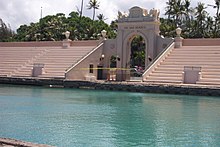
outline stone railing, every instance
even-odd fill
[[[174,48],[175,43],[173,42],[169,45],[168,46],[168,47],[156,57],[146,69],[147,69],[144,73],[142,77],[143,82],[145,80],[147,76],[149,76],[152,71],[154,70],[155,66],[159,64],[163,59],[164,61],[164,59]]]
[[[81,58],[81,59],[77,61],[77,63],[68,68],[65,73],[66,74],[69,72],[75,67],[79,64],[84,60],[90,56],[92,54],[98,49],[102,46],[103,46],[104,43],[102,43],[100,44],[96,47],[90,52],[86,55]]]

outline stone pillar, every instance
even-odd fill
[[[70,39],[66,39],[62,41],[62,48],[69,48],[71,44],[71,40]]]
[[[175,44],[175,48],[181,48],[182,46],[182,42],[183,38],[181,37],[181,33],[182,29],[181,28],[177,28],[176,31],[177,37],[174,38]]]
[[[125,62],[124,59],[125,61],[123,54],[123,45],[124,41],[123,43],[124,38],[123,37],[123,32],[124,34],[123,30],[119,29],[118,32],[116,40],[116,50],[117,48],[116,54],[120,57],[120,61],[117,60],[117,69],[120,69],[118,70],[117,71],[116,80],[119,81],[123,81],[123,79],[124,71],[120,70],[125,67],[123,67],[123,62]]]

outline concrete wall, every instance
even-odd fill
[[[220,38],[205,38],[203,39],[183,39],[183,46],[220,46]]]
[[[96,69],[100,62],[100,58],[102,54],[103,48],[103,44],[101,44],[97,47],[87,55],[84,57],[75,65],[69,70],[66,73],[66,79],[77,80],[88,80],[87,77],[91,77],[91,81],[96,80],[97,76],[97,71],[95,68],[93,71],[93,73],[89,73],[89,65],[92,64]]]
[[[104,58],[103,61],[100,61],[100,65],[103,65],[103,68],[105,68],[105,70],[103,70],[103,78],[106,79],[107,79],[107,75],[109,70],[107,69],[110,68],[110,62],[111,56],[117,56],[117,50],[116,43],[116,39],[108,39],[110,40],[105,40],[104,43],[104,45],[102,54],[104,54]]]
[[[168,47],[169,44],[175,40],[172,38],[166,38],[159,36],[157,38],[157,52],[156,52],[158,56],[166,47]]]
[[[47,41],[43,42],[44,41],[40,42],[0,42],[0,47],[51,47],[58,46],[62,46],[62,41],[55,41],[57,42],[53,41]]]
[[[84,41],[71,41],[71,46],[95,46],[101,42],[100,40],[88,40]]]
[[[173,94],[194,95],[212,96],[216,96],[219,97],[220,95],[220,88],[211,86],[210,87],[204,86],[205,87],[200,86],[184,85],[152,85],[144,83],[120,82],[104,82],[106,83],[100,82],[101,83],[96,82],[80,81],[79,80],[75,81],[52,79],[38,79],[31,78],[27,79],[21,78],[14,78],[0,77],[0,83],[3,84],[10,84],[29,85],[44,86],[53,87],[57,87],[78,88],[85,88],[90,89],[105,90],[124,91],[141,92],[146,93]]]

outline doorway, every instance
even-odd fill
[[[128,68],[130,69],[130,80],[141,80],[142,78],[142,74],[144,73],[145,67],[147,61],[146,60],[146,42],[144,38],[142,36],[138,35],[134,35],[130,40],[130,45],[129,50],[130,48],[130,54],[128,54],[129,60],[129,64]]]
[[[97,80],[103,80],[103,66],[102,65],[98,65],[97,68]]]

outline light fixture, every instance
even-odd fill
[[[104,60],[105,55],[103,53],[100,58],[100,62],[102,60]]]
[[[178,27],[176,30],[176,33],[179,38],[182,31],[182,29]]]
[[[71,32],[67,31],[63,33],[68,41],[70,34],[70,33]]]
[[[102,30],[101,33],[104,40],[106,39],[107,30],[106,32],[106,30]]]
[[[120,58],[117,54],[116,58],[119,62],[120,60]]]

